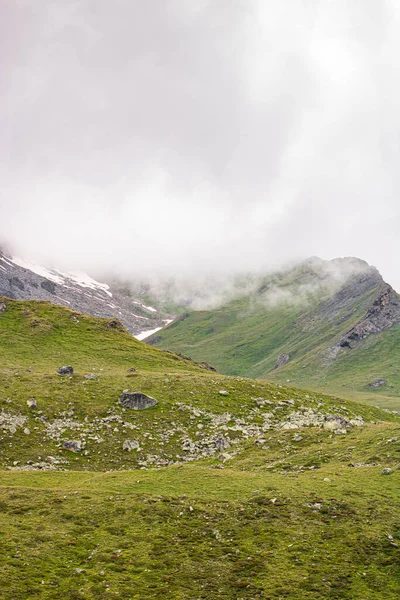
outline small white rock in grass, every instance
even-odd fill
[[[394,472],[393,471],[391,468],[383,468],[381,474],[384,475],[388,475]]]

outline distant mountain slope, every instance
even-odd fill
[[[127,329],[140,339],[164,326],[170,320],[169,315],[147,304],[139,295],[135,295],[130,289],[116,284],[110,285],[96,281],[84,273],[65,273],[55,270],[50,270],[38,265],[24,261],[18,258],[7,256],[0,251],[0,294],[13,299],[26,300],[32,299],[45,300],[66,306],[93,316],[108,318],[113,317],[120,319]]]
[[[364,397],[375,402],[378,397],[385,397],[385,404],[394,408],[400,407],[400,374],[398,368],[400,356],[400,300],[398,295],[382,278],[376,269],[357,259],[337,259],[329,262],[314,258],[290,270],[267,277],[252,294],[241,296],[214,310],[186,312],[162,331],[150,337],[148,342],[162,348],[181,352],[196,359],[208,361],[223,373],[275,380],[336,393]]]

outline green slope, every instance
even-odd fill
[[[309,264],[275,277],[272,285],[270,279],[251,295],[239,297],[214,310],[189,312],[147,340],[157,347],[183,353],[198,360],[205,360],[225,374],[269,379],[302,387],[316,389],[365,400],[395,409],[400,407],[400,372],[396,367],[400,359],[400,322],[376,335],[372,334],[354,343],[353,348],[339,347],[340,340],[359,323],[371,308],[376,298],[387,290],[387,286],[373,267],[360,274],[352,275],[342,283],[320,280],[320,274]],[[290,356],[289,362],[274,371],[277,358],[284,353]],[[367,386],[376,379],[385,379],[388,385],[373,390]],[[271,288],[278,299],[274,304],[268,300]]]
[[[399,583],[400,507],[399,503],[400,417],[370,406],[271,383],[215,374],[184,358],[157,350],[132,338],[123,328],[43,302],[0,300],[0,492],[0,598],[5,600],[105,598],[187,600],[228,599],[396,599]],[[118,399],[125,387],[152,395],[159,405],[139,412],[122,408]],[[74,453],[62,447],[64,440],[80,439],[83,451]],[[59,377],[55,370],[64,363],[74,366],[74,375]],[[123,442],[136,439],[140,447],[130,452],[123,450]],[[26,401],[34,395],[38,409],[29,408]],[[98,375],[96,379],[85,379],[89,373]],[[383,476],[382,468],[393,470]]]

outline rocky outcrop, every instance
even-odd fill
[[[368,311],[353,328],[349,330],[343,338],[339,342],[339,346],[351,348],[360,341],[372,334],[377,334],[387,329],[400,322],[400,298],[390,285],[386,285],[376,298]]]
[[[284,365],[290,360],[290,356],[288,354],[284,353],[278,357],[278,358],[276,363],[274,367],[274,370]]]
[[[120,401],[121,405],[125,408],[130,408],[136,410],[143,410],[149,408],[158,404],[157,400],[143,393],[139,392],[123,392],[120,396]]]
[[[382,387],[387,385],[387,384],[386,380],[382,379],[378,379],[368,384],[368,387],[372,389]]]
[[[99,282],[82,273],[78,274],[64,273],[25,262],[19,259],[10,256],[0,250],[0,296],[18,300],[45,300],[68,307],[91,316],[114,319],[107,324],[111,328],[120,328],[119,320],[132,334],[136,335],[145,331],[163,327],[172,316],[161,312],[141,301],[140,291],[134,292],[126,285],[119,284],[115,282],[110,285]],[[6,308],[5,302],[0,302],[0,315]],[[80,322],[78,313],[75,321]]]
[[[82,448],[81,442],[78,440],[68,440],[63,443],[63,448],[75,453],[81,452]]]
[[[57,374],[60,375],[69,375],[74,373],[73,367],[71,366],[62,366],[57,369]]]

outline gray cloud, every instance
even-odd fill
[[[10,244],[19,254],[62,267],[86,269],[95,274],[115,270],[125,276],[234,272],[269,269],[286,261],[318,254],[324,258],[355,254],[378,266],[387,280],[400,289],[398,266],[400,215],[399,189],[400,79],[399,5],[395,1],[299,0],[194,0],[114,0],[3,0],[0,7],[0,49],[3,68],[0,83],[0,144],[1,208],[0,239]]]

